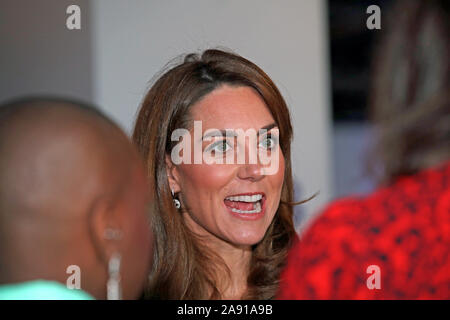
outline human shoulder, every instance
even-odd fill
[[[81,290],[77,289],[69,289],[61,283],[55,281],[39,280],[1,285],[0,286],[0,300],[93,300],[93,297]]]

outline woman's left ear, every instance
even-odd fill
[[[173,193],[177,193],[181,191],[181,189],[178,180],[180,179],[179,178],[176,165],[174,165],[170,158],[170,156],[166,154],[165,160],[166,164],[166,172],[168,179],[169,185]]]

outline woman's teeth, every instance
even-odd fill
[[[243,214],[249,214],[260,213],[262,208],[261,203],[262,197],[264,197],[260,194],[255,194],[257,195],[230,196],[225,199],[227,203],[227,201],[238,202],[252,203],[252,210],[244,210],[236,208],[236,206],[243,206],[237,204],[233,205],[230,203],[226,206],[233,212]],[[250,205],[244,205],[247,207]]]
[[[237,196],[231,196],[226,198],[225,200],[235,201],[248,202],[254,202],[258,201],[262,199],[262,195],[261,194],[257,194],[255,195],[250,195],[252,196],[247,195]]]

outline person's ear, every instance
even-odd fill
[[[93,205],[90,216],[89,226],[93,244],[96,250],[97,255],[107,268],[110,258],[115,254],[120,252],[123,229],[122,223],[118,208],[113,205],[112,199],[100,198]]]
[[[168,179],[170,189],[175,193],[181,192],[181,188],[179,182],[179,178],[178,167],[172,163],[170,156],[166,154],[165,160],[166,164],[166,172]]]

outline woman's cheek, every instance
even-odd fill
[[[215,187],[219,188],[227,183],[232,175],[233,170],[231,165],[217,164],[210,165],[206,164],[191,164],[189,165],[182,165],[183,180],[189,181],[189,185],[198,187],[202,189],[208,189],[212,191],[210,187]]]
[[[273,176],[274,185],[281,189],[282,186],[284,181],[285,167],[285,160],[283,155],[280,151],[279,158],[279,163],[278,170]]]

